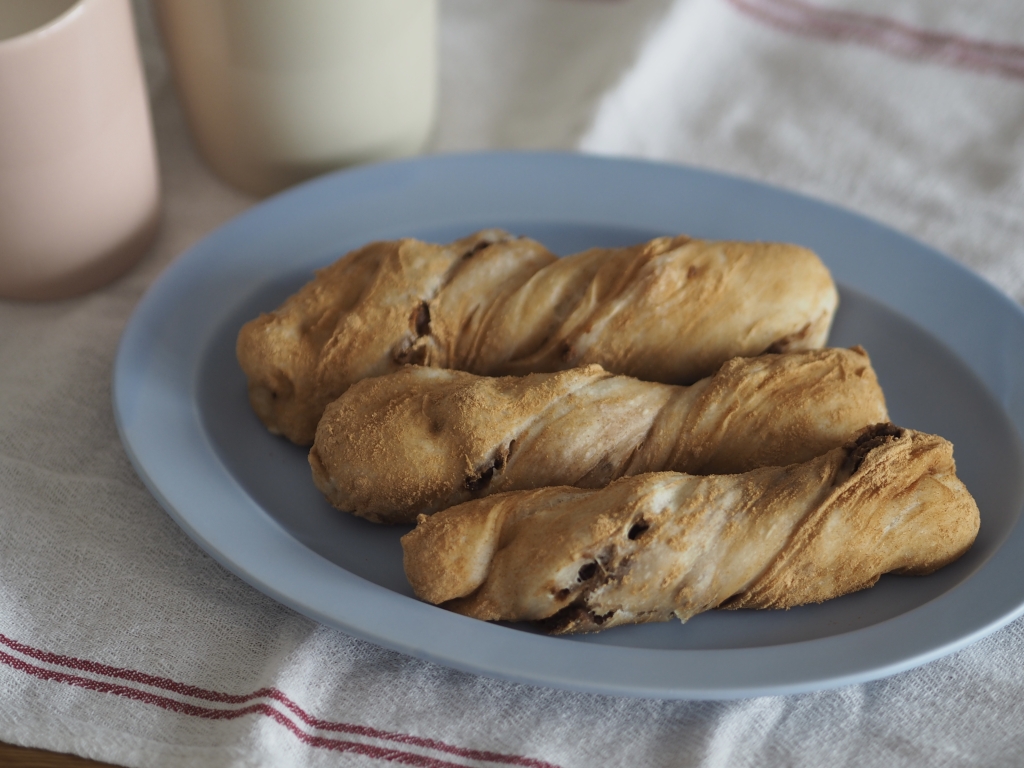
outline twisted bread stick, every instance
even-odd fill
[[[712,376],[686,388],[612,375],[595,365],[558,373],[493,379],[460,372],[411,366],[387,376],[360,381],[326,409],[309,456],[314,482],[335,506],[377,522],[412,522],[419,512],[432,512],[490,493],[550,486],[600,487],[619,477],[666,469],[694,474],[744,472],[759,466],[788,464],[808,460],[846,442],[865,426],[887,419],[884,398],[866,352],[858,347],[733,359]]]
[[[563,370],[594,362],[610,371],[668,383],[689,383],[708,375],[732,357],[820,347],[825,341],[837,303],[837,293],[827,269],[810,250],[791,245],[696,241],[685,237],[661,238],[625,249],[594,249],[559,260],[536,242],[489,229],[442,247],[413,240],[374,243],[349,254],[327,268],[277,310],[247,323],[238,334],[237,356],[249,380],[250,403],[268,428],[300,444],[310,444],[324,407],[358,380],[387,373],[407,363],[462,370],[482,375],[516,375]]]
[[[941,438],[879,424],[854,442],[801,465],[758,469],[743,475],[699,477],[673,473],[655,473],[619,480],[598,492],[564,487],[515,492],[472,501],[430,517],[420,516],[417,528],[402,538],[406,574],[419,598],[483,620],[541,621],[554,633],[586,632],[626,624],[689,618],[711,608],[784,608],[825,600],[872,586],[882,573],[927,574],[957,559],[972,545],[979,527],[978,506],[955,474],[951,444]]]

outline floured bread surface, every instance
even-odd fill
[[[884,397],[866,352],[859,347],[764,355],[730,360],[714,375],[688,387],[651,383],[609,373],[596,364],[563,372],[493,379],[456,371],[410,366],[388,375],[359,382],[325,409],[309,458],[314,481],[335,507],[378,522],[413,522],[418,513],[429,513],[492,493],[564,485],[597,489],[620,477],[667,470],[697,474],[744,472],[761,466],[800,463],[844,444],[868,425],[887,420]]]
[[[711,608],[784,608],[822,601],[869,587],[884,573],[927,574],[957,559],[972,545],[979,528],[978,507],[955,473],[951,444],[939,437],[880,424],[850,443],[798,466],[762,468],[742,475],[699,477],[675,473],[654,473],[619,480],[604,489],[548,488],[507,493],[462,504],[432,516],[421,516],[415,529],[402,538],[406,574],[419,598],[481,620],[540,621],[554,633],[586,632],[626,624],[688,618]]]
[[[811,251],[794,245],[704,241],[668,236],[628,248],[591,250],[558,259],[537,242],[489,229],[445,246],[410,239],[370,244],[339,259],[277,309],[244,325],[239,334],[236,353],[248,380],[250,403],[268,428],[300,444],[310,444],[323,409],[358,380],[391,372],[408,363],[495,376],[559,371],[596,362],[608,371],[657,382],[687,384],[709,375],[732,357],[817,348],[824,344],[839,298],[828,270]]]
[[[556,258],[535,241],[514,238],[501,230],[486,230],[444,246],[409,239],[373,243],[350,253],[325,269],[277,309],[243,325],[236,343],[237,358],[247,377],[250,404],[269,430],[302,445],[310,444],[324,407],[358,380],[392,371],[409,362],[423,362],[413,343],[430,329],[429,303],[452,278],[457,269],[487,251],[486,265],[470,270],[486,287],[488,277],[497,283],[523,281]]]

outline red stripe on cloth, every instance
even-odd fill
[[[465,768],[465,766],[412,753],[370,745],[315,736],[306,733],[294,722],[282,713],[266,704],[255,704],[232,710],[220,710],[195,706],[119,684],[107,683],[65,673],[43,669],[0,651],[0,662],[43,680],[57,682],[99,692],[120,696],[179,713],[211,720],[232,720],[250,714],[261,714],[269,717],[285,727],[303,742],[312,746],[342,752],[354,752],[375,758],[425,768]]]
[[[329,721],[311,716],[277,688],[263,688],[249,694],[233,695],[201,688],[126,668],[115,667],[91,661],[44,651],[19,642],[0,634],[0,643],[26,656],[49,664],[142,684],[193,698],[227,704],[244,704],[259,698],[269,698],[280,703],[309,727],[332,732],[347,733],[436,750],[468,759],[536,768],[560,768],[552,763],[525,757],[459,747],[432,739],[384,731],[361,725]],[[323,748],[340,749],[329,744],[352,744],[356,747],[380,750],[382,755],[370,755],[378,758],[391,751],[354,743],[314,737],[299,730],[297,725],[278,710],[263,703],[237,709],[212,709],[188,704],[137,689],[47,670],[36,667],[0,651],[0,660],[17,669],[41,678],[131,698],[180,713],[210,719],[231,719],[253,713],[268,715],[285,726],[306,743]],[[442,766],[455,765],[441,761],[433,761],[421,765]],[[394,752],[418,759],[422,756],[401,752]],[[407,762],[403,759],[384,757],[392,761]],[[319,739],[330,743],[320,745]]]
[[[953,34],[933,32],[885,17],[824,8],[799,0],[725,0],[738,10],[761,21],[788,32],[832,40],[858,43],[906,58],[930,61],[1024,80],[1024,46],[993,43]]]

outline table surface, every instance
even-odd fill
[[[8,768],[76,768],[105,767],[111,764],[94,761],[72,755],[16,746],[0,742],[0,764]]]
[[[163,228],[154,250],[120,282],[78,301],[38,306],[0,305],[0,417],[0,459],[5,515],[0,544],[1,583],[2,633],[55,661],[41,666],[70,678],[78,660],[246,697],[271,683],[311,717],[385,736],[427,738],[460,754],[483,749],[573,768],[596,765],[718,764],[825,766],[838,763],[897,768],[946,763],[974,766],[1022,763],[1020,701],[1024,686],[1024,619],[953,656],[873,684],[812,695],[707,703],[615,699],[523,686],[470,676],[388,652],[295,616],[228,574],[191,544],[140,486],[119,447],[109,407],[109,370],[122,324],[145,287],[176,255],[255,202],[219,183],[201,162],[187,135],[152,25],[142,47],[150,78],[165,197]],[[1024,303],[1024,148],[1023,144],[1024,26],[1017,1],[892,0],[855,9],[852,0],[651,0],[491,3],[443,0],[437,152],[514,148],[573,149],[682,162],[760,179],[853,208],[921,238],[969,266]],[[72,687],[0,664],[0,735],[13,741],[108,757],[122,764],[243,764],[265,760],[288,766],[369,764],[367,757],[325,752],[260,719],[207,720],[85,687]],[[0,766],[104,766],[79,757],[0,744]],[[415,760],[410,743],[365,736],[360,745],[388,745]],[[170,702],[204,702],[172,692]],[[433,751],[439,761],[453,762],[452,753]],[[96,673],[90,680],[131,682]],[[141,19],[150,4],[135,0]]]

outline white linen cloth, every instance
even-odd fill
[[[0,740],[78,754],[127,766],[597,766],[893,766],[1012,765],[1024,762],[1024,620],[952,656],[882,681],[812,694],[725,702],[650,701],[573,693],[475,677],[376,647],[296,615],[227,573],[180,531],[137,479],[118,440],[110,403],[111,370],[119,336],[141,294],[174,256],[254,201],[219,184],[194,155],[144,5],[138,5],[157,128],[165,195],[164,227],[154,248],[135,270],[108,287],[76,300],[40,304],[0,302]],[[442,4],[442,97],[436,151],[506,147],[563,148],[682,161],[764,179],[856,208],[931,243],[974,268],[1020,302],[1024,297],[1024,10],[1017,0],[514,0],[445,0]]]

